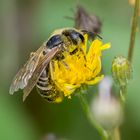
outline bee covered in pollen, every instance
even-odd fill
[[[77,30],[74,28],[65,28],[54,31],[48,40],[48,41],[43,44],[36,52],[32,52],[28,60],[16,75],[12,82],[10,89],[10,94],[12,94],[20,89],[23,89],[24,94],[23,95],[23,101],[24,101],[34,87],[35,86],[36,86],[39,93],[43,98],[50,102],[54,103],[58,103],[62,101],[63,97],[63,93],[56,84],[53,75],[54,67],[54,63],[57,61],[62,63],[65,68],[65,69],[69,69],[69,64],[68,64],[64,61],[63,61],[67,55],[72,56],[76,54],[77,52],[84,53],[82,45],[83,46],[85,43],[84,32]]]

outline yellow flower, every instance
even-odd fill
[[[74,55],[70,55],[70,53],[66,52],[64,54],[65,58],[61,61],[55,60],[53,61],[54,65],[53,67],[54,69],[51,73],[51,77],[53,80],[57,88],[64,93],[64,96],[68,96],[70,99],[72,93],[83,84],[92,85],[93,85],[99,82],[103,77],[103,75],[99,75],[101,70],[101,58],[102,50],[109,48],[110,48],[110,43],[105,44],[103,45],[101,41],[97,39],[90,43],[89,51],[88,48],[88,40],[87,35],[84,36],[85,40],[85,43],[80,45],[82,49],[78,49],[78,50]]]

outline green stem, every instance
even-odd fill
[[[109,138],[109,140],[120,140],[120,135],[119,128],[118,127],[108,132]]]
[[[120,97],[122,102],[125,103],[125,99],[126,100],[125,98],[127,93],[127,86],[121,86],[120,89]]]
[[[82,106],[83,110],[87,117],[92,126],[96,128],[100,135],[102,139],[103,140],[109,140],[108,137],[108,133],[98,124],[94,118],[94,117],[91,112],[88,104],[86,99],[84,98],[82,94],[79,94],[78,96]]]
[[[115,128],[114,131],[114,139],[112,140],[121,140],[120,135],[120,133],[119,128]]]
[[[138,21],[138,14],[139,10],[140,0],[136,0],[135,2],[134,15],[133,13],[132,25],[131,30],[130,43],[128,53],[128,59],[131,63],[132,61],[133,54],[135,39],[136,33]]]

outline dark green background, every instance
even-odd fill
[[[74,23],[70,20],[63,18],[66,16],[73,16],[71,9],[75,9],[77,3],[79,3],[87,9],[90,13],[94,13],[101,18],[103,25],[102,32],[103,42],[111,42],[112,48],[104,53],[103,58],[103,66],[106,75],[110,75],[111,62],[115,55],[122,55],[127,56],[130,35],[131,15],[132,17],[133,8],[129,5],[127,0],[81,0],[77,1],[71,0],[37,0],[39,1],[31,0],[0,0],[0,140],[39,140],[47,134],[49,133],[53,133],[60,138],[65,138],[69,140],[99,140],[100,138],[96,130],[92,128],[82,111],[80,104],[76,96],[75,96],[70,100],[66,99],[60,104],[50,104],[44,101],[34,90],[24,103],[22,101],[22,91],[18,92],[11,97],[8,92],[12,78],[27,59],[31,51],[35,50],[49,37],[49,33],[56,29],[64,27],[72,27]],[[140,139],[140,83],[140,33],[137,33],[133,62],[133,79],[129,85],[126,106],[124,123],[121,127],[122,140],[136,140]],[[87,95],[90,99],[96,92],[91,89],[89,94]]]

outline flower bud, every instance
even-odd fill
[[[115,57],[112,63],[112,74],[114,81],[122,87],[127,85],[129,80],[132,78],[132,68],[130,63],[126,58],[122,56],[117,56],[119,57]]]
[[[112,86],[111,79],[108,77],[106,77],[100,82],[99,87],[99,93],[98,97],[95,98],[92,103],[91,108],[91,109],[93,116],[98,123],[106,130],[112,130],[120,125],[122,121],[123,112],[122,109],[120,102],[118,100],[111,96],[111,84]]]

